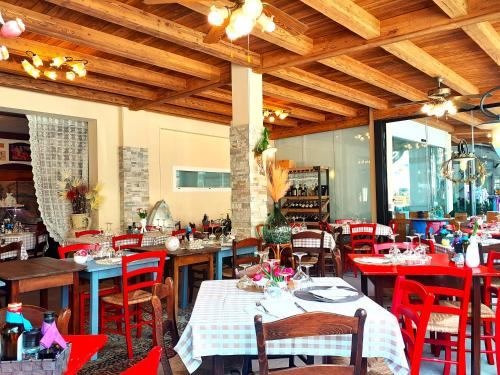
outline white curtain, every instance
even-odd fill
[[[60,198],[57,182],[61,179],[61,172],[67,171],[73,176],[80,177],[83,181],[88,182],[88,122],[45,115],[28,115],[31,152],[34,182],[38,204],[42,219],[50,234],[56,241],[61,243],[65,237],[70,227],[69,218],[72,212],[69,202]]]

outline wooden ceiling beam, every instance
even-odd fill
[[[18,17],[22,19],[28,29],[32,32],[57,38],[79,44],[86,45],[104,52],[112,54],[153,65],[209,80],[218,79],[220,75],[220,71],[217,67],[160,49],[152,47],[123,38],[99,31],[70,22],[0,1],[3,16],[9,19]]]
[[[196,79],[187,80],[187,90],[176,92],[167,92],[163,91],[158,93],[153,100],[138,100],[132,104],[129,108],[134,111],[147,109],[155,105],[175,101],[173,100],[189,97],[210,89],[215,89],[231,82],[231,76],[229,72],[226,72],[221,75],[220,79],[211,81],[207,81]]]
[[[363,126],[368,125],[369,120],[367,116],[359,116],[351,118],[344,120],[329,120],[322,123],[307,125],[300,126],[291,129],[275,130],[271,131],[270,139],[274,140],[278,139],[291,137],[337,130],[350,128]]]
[[[464,32],[485,52],[490,56],[497,65],[500,65],[500,35],[495,29],[490,22],[482,22],[476,24],[470,25],[463,27]]]
[[[450,18],[454,18],[464,16],[468,13],[468,0],[433,0],[435,4],[439,6]]]
[[[232,103],[232,95],[231,91],[220,89],[213,89],[209,90],[206,90],[196,95],[202,97],[203,97],[227,103]]]
[[[388,108],[388,102],[387,101],[366,93],[338,83],[317,75],[313,74],[301,69],[295,68],[287,68],[271,72],[270,74],[281,79],[295,83],[327,94],[345,99],[354,102],[359,103],[372,108],[381,109]]]
[[[426,117],[428,118],[416,119],[414,121],[419,123],[425,125],[450,133],[454,134],[455,130],[454,126],[444,121],[434,118]]]
[[[461,112],[454,115],[448,115],[448,117],[450,117],[458,121],[468,125],[476,126],[482,123],[483,121],[476,117],[472,116],[470,112]]]
[[[489,1],[491,2],[481,2],[478,7],[464,16],[452,19],[431,9],[424,9],[387,19],[381,21],[381,33],[379,37],[367,40],[347,32],[338,34],[338,36],[331,36],[324,41],[315,44],[314,51],[304,56],[300,56],[280,51],[273,51],[263,54],[262,61],[262,66],[258,71],[264,73],[288,67],[297,66],[337,56],[350,54],[365,51],[385,45],[401,41],[418,38],[438,33],[459,29],[468,25],[486,21],[495,21],[500,19],[500,2]]]
[[[39,92],[57,96],[69,97],[75,99],[127,107],[134,99],[123,95],[113,94],[106,92],[68,85],[60,83],[34,79],[0,72],[0,85],[13,88]],[[193,118],[220,124],[229,125],[232,118],[225,116],[177,107],[169,105],[161,105],[152,109],[152,111],[164,114],[170,114],[182,117]]]
[[[29,50],[32,51],[44,59],[49,60],[57,56],[72,56],[74,59],[88,60],[87,71],[93,72],[150,85],[175,90],[182,90],[186,89],[187,84],[185,79],[165,74],[102,58],[46,44],[23,38],[8,39],[4,38],[1,43],[10,49],[11,54],[16,54],[20,56],[25,56],[25,52]]]
[[[351,0],[300,0],[317,11],[362,37],[366,39],[374,38],[380,36],[380,21],[371,14]]]
[[[273,122],[270,121],[266,118],[264,118],[264,123],[267,124],[274,126],[286,127],[290,128],[291,127],[296,127],[298,126],[298,122],[295,120],[288,117],[283,120],[279,119],[280,118],[277,119]]]
[[[382,72],[346,55],[342,55],[318,61],[321,62],[320,63],[375,86],[395,94],[411,101],[418,101],[427,99],[426,93],[419,90],[396,79],[389,75]]]
[[[172,100],[169,104],[182,107],[191,108],[199,110],[206,112],[215,113],[227,116],[232,118],[232,109],[231,105],[216,102],[192,97],[183,98]]]
[[[313,48],[313,40],[305,35],[293,35],[284,29],[277,25],[275,30],[271,33],[264,32],[258,27],[254,27],[251,34],[270,43],[271,43],[300,55],[305,55],[312,52]],[[180,4],[199,13],[206,15],[209,14],[211,5],[213,5],[213,1],[203,0],[194,2],[190,1],[182,2],[184,1],[179,1]]]
[[[162,39],[229,61],[246,66],[260,66],[260,55],[238,46],[225,41],[221,41],[217,43],[209,44],[203,42],[205,34],[180,24],[144,11],[119,1],[113,0],[104,1],[98,0],[47,0],[51,3],[83,13],[124,27]]]
[[[382,46],[383,49],[423,72],[432,77],[442,77],[445,84],[460,93],[466,95],[479,93],[479,89],[473,84],[445,65],[416,45],[412,42],[408,40]]]
[[[306,94],[280,86],[266,82],[263,82],[263,94],[275,98],[281,99],[312,108],[349,117],[355,117],[358,112],[356,108],[351,107],[314,96]]]

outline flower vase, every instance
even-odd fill
[[[147,224],[147,220],[146,218],[142,218],[140,219],[141,229],[141,233],[145,233],[147,231],[146,228]]]
[[[90,222],[90,217],[86,214],[81,213],[79,214],[72,214],[71,217],[71,225],[74,231],[78,231],[85,230],[89,229],[91,221]]]
[[[287,220],[281,211],[279,203],[274,203],[273,209],[266,221],[263,230],[263,236],[266,243],[279,244],[291,243],[291,228]]]
[[[469,239],[469,245],[467,246],[465,258],[465,262],[468,267],[478,267],[480,263],[480,259],[479,246],[476,235],[472,235]]]
[[[283,295],[283,290],[280,286],[274,285],[268,285],[264,290],[264,295],[265,299],[278,299],[282,297]]]

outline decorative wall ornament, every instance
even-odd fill
[[[26,73],[36,79],[40,77],[42,74],[46,77],[52,80],[58,80],[62,74],[68,81],[73,81],[76,77],[83,78],[87,75],[86,67],[89,61],[85,60],[77,60],[70,57],[57,56],[52,59],[50,64],[45,64],[41,57],[32,51],[26,51],[27,59],[22,60],[21,64]]]
[[[451,158],[447,160],[442,164],[441,173],[443,177],[455,183],[469,183],[474,182],[479,184],[479,186],[484,184],[487,174],[485,166],[476,156],[473,152],[469,152],[467,144],[465,140],[461,140],[458,145],[457,151],[452,153]],[[457,164],[460,168],[457,172],[455,167]]]
[[[0,37],[9,38],[15,38],[20,36],[25,30],[25,26],[23,22],[19,17],[14,20],[4,21],[4,20],[0,12],[0,24],[2,25],[0,29]],[[9,52],[6,46],[0,45],[0,61],[8,60],[10,56]]]

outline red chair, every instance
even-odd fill
[[[400,251],[404,251],[407,249],[408,243],[404,242],[397,242],[395,243],[389,242],[385,243],[378,243],[374,244],[374,253],[377,254],[385,254],[389,253],[389,250],[394,246],[392,245],[396,245]]]
[[[104,347],[108,338],[106,335],[65,335],[64,338],[67,342],[71,343],[71,350],[67,368],[64,375],[76,375],[80,370],[91,358],[95,354]]]
[[[350,230],[350,243],[343,246],[347,253],[348,252],[353,254],[358,253],[366,253],[373,254],[376,237],[376,232],[377,224],[349,224]],[[344,259],[344,272],[351,269],[354,273],[355,277],[357,277],[357,271],[349,257],[345,256]]]
[[[432,306],[427,328],[432,337],[425,339],[425,343],[432,345],[435,358],[422,357],[422,361],[444,363],[444,369],[443,374],[449,375],[451,365],[457,365],[456,374],[461,375],[466,375],[466,333],[472,278],[472,269],[464,268],[433,266],[424,267],[420,266],[398,267],[398,275],[419,279],[424,285],[427,291],[435,295],[435,302]],[[443,346],[446,354],[444,359],[439,359],[439,352]],[[456,361],[451,358],[452,350],[457,352]],[[452,340],[452,336],[457,336],[456,340]]]
[[[484,305],[490,310],[486,310],[482,305],[481,310],[481,319],[483,322],[483,327],[484,333],[480,338],[485,341],[485,350],[480,352],[488,354],[487,355],[488,364],[492,365],[496,363],[492,353],[495,353],[496,359],[497,371],[500,375],[500,308],[498,307],[498,303],[500,283],[498,278],[489,277],[485,277],[484,284]],[[487,267],[492,270],[497,271],[500,260],[500,252],[489,252],[488,255]],[[494,317],[491,315],[492,311],[492,295],[496,295],[497,299],[497,305]],[[492,333],[492,323],[495,323],[495,331],[494,336]],[[495,347],[499,350],[493,350],[492,345],[492,341],[495,341]]]
[[[336,219],[335,222],[335,224],[350,224],[354,223],[354,220],[352,219]]]
[[[181,230],[172,231],[171,235],[174,236],[184,236],[186,234],[186,230],[185,229],[181,229]]]
[[[422,356],[424,347],[424,343],[432,306],[434,302],[434,295],[426,290],[424,286],[418,282],[410,280],[406,280],[404,276],[397,277],[393,296],[391,312],[397,318],[401,325],[401,332],[406,347],[406,351],[411,370],[410,375],[419,375]],[[417,297],[416,303],[414,297]]]
[[[90,300],[90,295],[89,284],[82,280],[80,284],[81,288],[79,292],[79,317],[80,333],[84,333],[85,329],[85,302]],[[65,259],[69,255],[77,251],[82,250],[90,251],[97,250],[100,246],[96,244],[74,244],[72,245],[64,246],[60,246],[58,249],[59,259]],[[117,283],[114,287],[111,287],[99,289],[99,297],[105,296],[119,292],[119,287]]]
[[[398,232],[398,227],[399,225],[397,221],[393,219],[389,221],[389,226],[391,229],[393,234],[397,234]]]
[[[87,230],[83,231],[75,232],[75,237],[78,238],[82,236],[89,235],[98,235],[103,233],[103,231],[101,230]]]
[[[435,244],[434,240],[430,239],[422,239],[420,240],[421,244],[426,245],[428,246],[428,250],[427,253],[431,254],[435,254]],[[414,238],[413,241],[413,246],[417,246],[419,242],[419,240],[418,238]]]
[[[122,293],[118,293],[106,296],[101,298],[100,311],[100,330],[103,334],[105,330],[112,333],[121,334],[121,324],[125,323],[125,334],[126,338],[128,355],[129,359],[133,359],[133,354],[131,338],[131,329],[136,327],[137,333],[137,338],[141,337],[142,330],[142,326],[147,324],[153,327],[154,319],[143,320],[141,303],[150,303],[152,296],[151,292],[143,289],[151,289],[155,283],[163,283],[163,272],[166,255],[166,251],[152,251],[123,257],[122,260]],[[159,263],[155,266],[142,267],[135,262],[156,259]],[[117,331],[112,330],[106,326],[106,322],[116,322],[119,327]],[[154,273],[156,276],[146,281],[142,281],[143,277],[148,277]],[[131,316],[135,316],[135,324],[131,323]],[[130,309],[135,305],[135,311],[131,313]],[[108,316],[106,312],[113,312],[113,315]],[[117,312],[123,309],[123,312]]]
[[[115,251],[120,249],[121,248],[127,248],[127,246],[138,246],[138,247],[142,246],[143,234],[126,234],[124,235],[120,235],[112,237],[112,246]]]
[[[156,375],[157,373],[161,356],[162,350],[161,346],[154,346],[145,358],[136,364],[132,367],[121,373],[123,375]]]

